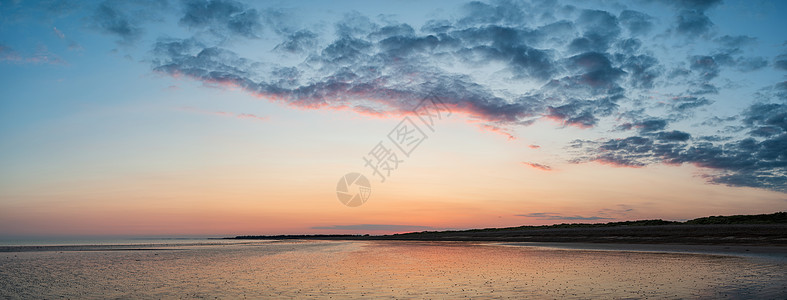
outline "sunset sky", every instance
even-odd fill
[[[771,213],[787,208],[787,1],[504,1],[482,2],[436,1],[133,1],[1,1],[0,6],[0,237],[39,236],[222,236],[252,234],[379,233],[645,219],[681,220],[712,215]],[[337,199],[337,181],[355,171],[369,180],[372,194],[362,206],[348,207]],[[378,145],[397,154],[398,164],[383,181],[365,161]],[[407,156],[389,137],[402,123],[418,127],[424,138]],[[411,111],[427,96],[446,108],[430,129]]]

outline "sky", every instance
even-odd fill
[[[380,233],[646,219],[684,220],[712,215],[773,213],[787,210],[787,41],[784,1],[650,0],[616,1],[236,1],[232,0],[138,1],[1,1],[0,6],[0,237],[45,236],[221,236],[260,234]]]

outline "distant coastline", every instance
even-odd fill
[[[527,226],[449,231],[427,231],[385,235],[268,235],[230,237],[226,239],[254,240],[289,240],[294,239],[317,240],[391,240],[436,241],[523,242],[645,244],[680,244],[725,245],[780,246],[787,246],[787,212],[778,212],[771,214],[704,217],[683,222],[658,220],[648,220],[585,224],[576,223],[539,226]]]

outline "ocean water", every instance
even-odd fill
[[[166,237],[161,237],[157,238],[153,237],[138,238],[120,237],[112,237],[90,238],[75,237],[73,238],[6,238],[0,239],[0,247],[7,246],[63,246],[86,245],[102,246],[107,245],[172,245],[195,244],[220,244],[238,243],[243,241],[230,239],[224,239],[216,237],[211,238],[201,237],[184,237],[180,238]]]
[[[396,298],[400,299],[447,298],[520,298],[557,299],[617,298],[787,299],[787,261],[781,257],[757,257],[680,253],[569,249],[460,242],[352,241],[238,241],[214,244],[210,240],[204,243],[163,243],[130,247],[42,248],[32,252],[7,247],[0,255],[0,298],[336,298]]]

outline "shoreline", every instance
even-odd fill
[[[280,242],[289,243],[329,241],[334,242],[384,242],[426,244],[432,243],[437,244],[462,244],[469,243],[479,245],[510,247],[525,247],[552,250],[606,251],[617,252],[637,252],[733,256],[775,259],[787,261],[787,246],[755,244],[751,245],[709,244],[686,244],[664,243],[660,244],[604,243],[570,242],[512,242],[478,241],[421,240],[367,239],[314,239],[260,240],[250,240],[238,243],[203,243],[181,244],[149,244],[145,245],[135,244],[100,245],[62,245],[40,246],[0,246],[0,252],[5,254],[29,252],[96,252],[107,251],[111,252],[120,251],[181,251],[192,250],[191,247],[217,246],[248,246],[262,243],[267,244]]]

